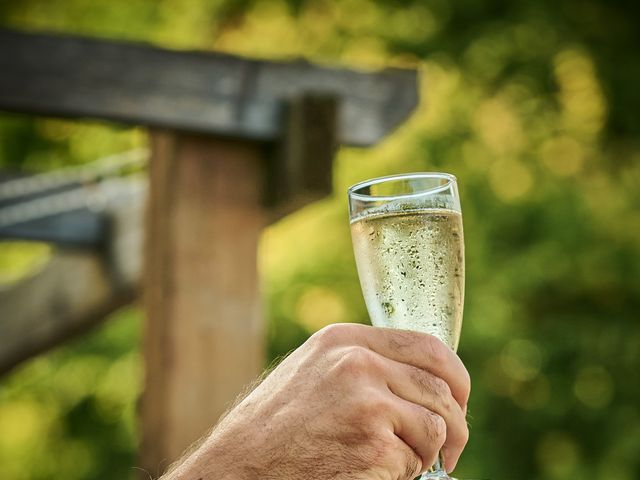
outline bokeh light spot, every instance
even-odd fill
[[[507,375],[515,380],[522,381],[529,381],[535,378],[540,371],[542,360],[541,352],[536,344],[526,339],[515,339],[510,341],[503,350],[501,357],[501,364],[503,369]]]
[[[500,358],[497,355],[488,359],[485,363],[483,373],[483,384],[491,391],[495,394],[501,396],[508,396],[510,393],[510,381],[501,366]]]
[[[495,162],[491,167],[489,173],[489,182],[492,189],[496,196],[501,200],[507,203],[519,200],[529,192],[533,184],[533,178],[529,168],[519,161],[506,159]]]
[[[28,401],[7,403],[0,405],[0,425],[2,428],[2,433],[0,436],[0,446],[2,449],[15,450],[22,448],[27,448],[38,441],[41,436],[46,435],[47,431],[52,420],[51,413],[46,411],[41,404]]]
[[[433,36],[438,31],[438,24],[432,12],[424,5],[417,4],[409,8],[396,9],[390,16],[388,20],[388,26],[393,35],[399,38],[407,41],[416,42],[424,41]]]
[[[483,102],[478,109],[474,117],[474,130],[479,137],[490,149],[496,153],[501,154],[512,152],[516,152],[522,149],[524,142],[520,120],[506,100],[495,98],[490,100]]]
[[[545,375],[539,375],[530,381],[522,382],[515,382],[511,384],[510,395],[515,404],[522,409],[527,410],[534,410],[542,408],[546,406],[550,398],[550,384]]]
[[[539,442],[536,450],[538,464],[541,470],[549,476],[544,478],[571,478],[573,472],[576,468],[580,459],[579,447],[575,439],[566,432],[548,432]]]
[[[558,176],[569,176],[577,174],[582,170],[585,160],[585,153],[581,144],[572,137],[564,137],[552,138],[543,145],[541,153],[541,160],[548,169]]]
[[[344,302],[336,292],[330,289],[322,287],[314,287],[305,291],[300,297],[296,306],[296,315],[299,322],[310,332],[314,332],[329,324],[343,322],[347,321],[347,310]]]
[[[611,376],[603,366],[588,366],[581,369],[576,378],[574,385],[574,395],[585,405],[594,409],[603,408],[610,404],[614,394],[614,384]]]
[[[567,131],[572,132],[585,138],[592,138],[599,134],[603,127],[607,110],[607,104],[597,78],[592,60],[584,51],[577,49],[566,49],[554,57],[554,69],[556,80],[560,88],[559,97],[563,112],[563,123]]]

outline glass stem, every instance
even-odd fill
[[[446,479],[450,478],[446,472],[444,467],[445,463],[442,451],[440,451],[437,459],[434,465],[424,474],[418,479],[423,480]]]

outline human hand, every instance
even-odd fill
[[[376,328],[354,324],[336,324],[322,329],[284,360],[260,385],[229,412],[196,452],[164,479],[190,479],[241,480],[296,479],[373,479],[384,480],[411,479],[430,468],[442,448],[448,472],[454,468],[469,436],[465,416],[470,389],[469,375],[457,355],[435,337],[417,332]]]

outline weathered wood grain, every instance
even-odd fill
[[[181,452],[211,427],[233,399],[263,369],[264,335],[260,307],[256,256],[259,236],[265,223],[260,190],[263,169],[260,147],[250,143],[158,131],[152,133],[152,156],[150,168],[150,189],[145,256],[145,305],[146,313],[145,348],[146,382],[142,405],[142,467],[155,476],[180,456]]]
[[[141,245],[142,231],[139,218],[142,210],[140,198],[130,204],[119,204],[107,210],[105,214],[111,221],[111,238],[107,239],[108,249],[99,254],[95,251],[57,250],[50,261],[32,275],[16,284],[0,289],[0,375],[7,372],[22,361],[61,343],[78,334],[86,331],[117,309],[133,301],[139,292]]]
[[[277,140],[285,128],[282,118],[287,100],[306,93],[327,93],[340,98],[341,106],[338,121],[338,140],[344,144],[364,146],[374,144],[405,119],[417,103],[417,73],[411,70],[393,69],[370,72],[316,66],[303,61],[285,63],[260,61],[216,53],[166,50],[145,45],[67,36],[20,33],[0,29],[0,109],[14,112],[71,117],[89,117],[129,123],[258,140]]]

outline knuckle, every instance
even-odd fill
[[[445,404],[449,404],[448,400],[452,398],[452,394],[451,389],[447,382],[442,379],[438,377],[433,376],[431,380],[431,387],[434,393],[443,400]]]
[[[380,395],[374,395],[369,396],[368,401],[364,405],[364,410],[366,414],[371,418],[377,421],[382,418],[391,410],[391,406],[388,401]]]
[[[387,431],[377,432],[377,435],[371,439],[371,447],[373,451],[377,454],[378,458],[383,458],[388,456],[394,454],[396,449],[396,445],[391,436],[391,433]]]
[[[436,337],[431,335],[427,337],[426,346],[429,356],[433,362],[438,363],[445,363],[448,361],[449,351],[448,347],[441,341]]]
[[[418,368],[414,367],[411,372],[411,378],[422,394],[431,394],[438,398],[445,407],[450,408],[453,401],[452,391],[448,383],[439,377]]]
[[[452,408],[453,399],[451,390],[448,384],[440,378],[435,376],[430,373],[418,368],[413,367],[411,371],[411,379],[418,388],[422,396],[430,396],[432,395],[439,399],[439,403],[443,405],[448,410]]]
[[[321,348],[328,348],[337,346],[344,342],[347,337],[349,330],[349,324],[332,324],[324,327],[312,335],[313,341],[319,344]]]
[[[437,441],[442,446],[446,440],[447,430],[447,426],[445,420],[440,415],[435,415],[434,428],[434,434]]]
[[[374,436],[368,446],[366,457],[368,461],[366,466],[382,466],[390,477],[399,480],[410,480],[419,475],[423,467],[422,459],[418,454],[409,447],[401,448],[397,438],[393,432],[388,430],[382,430]]]
[[[312,335],[311,339],[313,342],[318,344],[322,347],[327,347],[332,345],[337,344],[338,334],[336,331],[335,325],[328,325],[319,330]]]
[[[438,448],[435,450],[438,451],[446,441],[447,431],[447,426],[445,420],[440,416],[432,412],[428,412],[424,419],[427,432],[427,436],[430,440],[431,445]]]
[[[362,376],[373,371],[376,361],[374,354],[366,348],[358,346],[351,346],[344,349],[336,365],[336,370],[339,375],[358,376]]]
[[[367,450],[367,463],[375,465],[388,463],[389,459],[393,459],[396,455],[395,450],[395,445],[391,437],[386,435],[387,432],[376,432],[376,435],[371,435]]]
[[[360,390],[359,394],[353,401],[351,405],[353,421],[370,431],[377,431],[384,428],[389,413],[393,408],[392,401],[378,390],[370,388]]]
[[[412,451],[406,451],[404,456],[402,476],[400,478],[404,480],[408,480],[412,479],[417,476],[422,468],[422,463],[420,458]]]
[[[374,392],[370,392],[365,396],[360,409],[362,416],[369,421],[377,421],[385,415],[392,409],[392,405],[390,405],[390,401],[382,395],[375,391]]]

